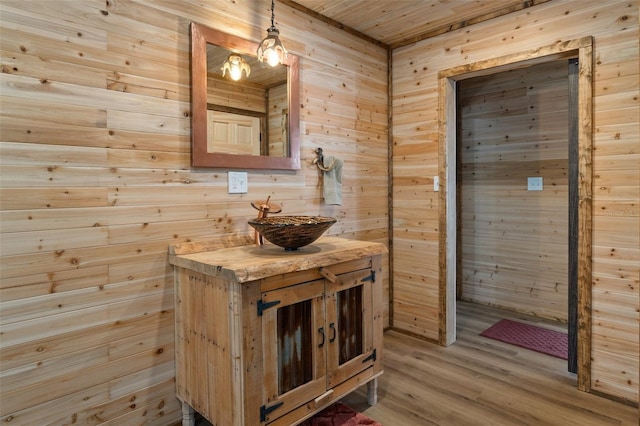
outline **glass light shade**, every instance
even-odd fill
[[[243,70],[245,74],[245,78],[250,75],[250,66],[240,55],[236,54],[230,54],[226,61],[224,63],[222,68],[223,74],[222,72],[223,77],[225,76],[227,71],[228,71],[231,79],[238,82],[242,77]]]
[[[278,36],[280,32],[274,27],[272,27],[267,30],[268,34],[266,38],[260,43],[257,52],[257,57],[259,61],[266,62],[272,67],[282,63],[287,54],[287,50],[286,50]]]

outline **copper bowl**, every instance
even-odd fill
[[[294,250],[312,243],[316,240],[337,221],[336,218],[316,216],[270,216],[272,217],[261,218],[250,220],[247,223],[255,229],[268,241],[287,250]]]

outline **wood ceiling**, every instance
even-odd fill
[[[368,0],[280,0],[280,3],[286,4],[339,27],[349,32],[354,33],[391,48],[399,47],[453,30],[543,3],[551,0]]]

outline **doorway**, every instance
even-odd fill
[[[457,166],[458,162],[457,109],[458,82],[472,78],[488,76],[500,72],[518,70],[540,64],[546,64],[561,60],[565,62],[571,58],[578,58],[580,66],[578,77],[579,84],[577,116],[580,124],[577,128],[578,154],[577,164],[580,176],[577,186],[578,203],[577,262],[577,274],[576,299],[578,330],[576,355],[577,359],[578,388],[585,391],[590,390],[590,341],[591,319],[590,305],[591,203],[591,146],[592,142],[591,95],[592,40],[588,37],[533,50],[454,68],[440,72],[439,137],[440,162],[439,167],[440,189],[440,307],[442,314],[440,318],[440,344],[447,345],[456,341],[456,301],[458,276],[460,272],[457,268],[457,221],[458,215]]]
[[[457,238],[457,300],[520,313],[562,324],[565,330],[569,320],[568,310],[569,290],[569,242],[571,235],[569,225],[569,107],[571,102],[569,86],[569,65],[567,59],[562,59],[459,81],[457,85],[457,209],[458,215]]]

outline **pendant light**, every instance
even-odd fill
[[[266,62],[272,67],[283,63],[284,59],[287,55],[287,51],[279,38],[279,31],[274,24],[274,0],[272,0],[271,9],[271,27],[267,29],[268,36],[262,40],[257,49],[257,57],[259,61]]]
[[[224,63],[222,68],[223,74],[222,72],[223,78],[228,70],[231,79],[238,82],[242,77],[242,72],[244,71],[246,79],[250,74],[250,67],[248,63],[243,59],[241,55],[233,53],[228,56],[228,58]]]

